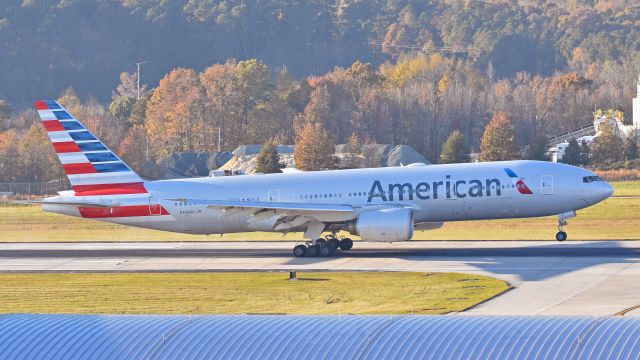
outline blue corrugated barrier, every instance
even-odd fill
[[[273,359],[631,359],[640,359],[640,319],[617,317],[512,317],[490,316],[193,316],[131,315],[17,315],[0,315],[0,359]]]

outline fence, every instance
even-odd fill
[[[16,183],[0,183],[0,195],[24,195],[28,196],[37,195],[55,195],[58,191],[69,190],[70,186],[68,180],[64,179],[45,182],[38,182]]]

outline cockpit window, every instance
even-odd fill
[[[598,176],[586,176],[584,177],[583,178],[583,183],[587,183],[599,181],[605,181]]]

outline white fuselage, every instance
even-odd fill
[[[150,194],[142,194],[83,197],[85,201],[108,198],[117,202],[122,206],[141,207],[160,203],[162,210],[151,206],[148,214],[132,214],[137,216],[93,217],[100,220],[141,227],[192,234],[213,234],[255,231],[274,231],[274,223],[280,215],[266,211],[259,214],[215,209],[204,204],[192,203],[185,199],[222,200],[230,201],[317,204],[343,204],[365,209],[374,205],[397,205],[412,209],[415,223],[438,223],[450,221],[534,217],[560,214],[585,208],[601,201],[612,194],[612,187],[604,181],[585,182],[585,178],[595,174],[581,168],[556,163],[533,161],[496,162],[380,168],[201,178],[156,181],[143,183]],[[66,206],[45,205],[44,210],[82,217],[79,209]],[[329,222],[340,223],[352,221],[355,215],[351,214],[341,219],[332,218]],[[287,231],[299,230],[293,223]],[[49,199],[69,198],[62,195]]]

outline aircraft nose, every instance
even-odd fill
[[[604,181],[602,185],[603,185],[603,193],[604,199],[608,198],[609,197],[613,194],[614,190],[614,189],[611,184],[605,181]]]
[[[591,190],[592,197],[598,202],[606,199],[612,195],[614,191],[613,187],[607,182],[605,181],[597,182],[597,186],[593,186]]]

